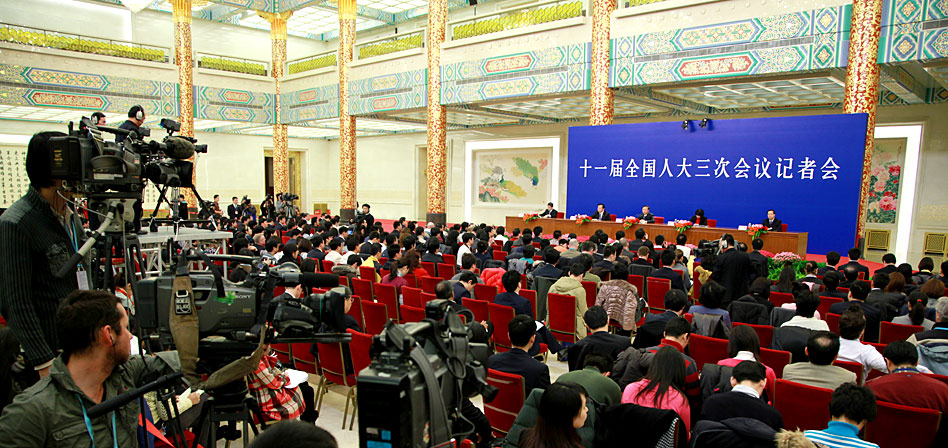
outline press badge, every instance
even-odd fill
[[[77,285],[79,290],[90,290],[89,286],[88,277],[85,271],[79,268],[76,272]]]

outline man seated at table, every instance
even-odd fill
[[[646,205],[642,207],[642,213],[636,217],[640,222],[649,223],[655,223],[654,215],[650,211],[650,206]]]
[[[775,218],[775,210],[771,209],[767,211],[767,218],[762,223],[768,231],[782,231],[782,220]]]
[[[605,220],[609,220],[610,216],[608,212],[606,212],[605,208],[603,203],[599,203],[595,212],[590,215],[592,219],[604,221]]]
[[[554,209],[554,206],[552,202],[549,202],[546,209],[538,215],[539,217],[556,218],[557,216],[557,210]]]

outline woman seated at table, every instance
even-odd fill
[[[698,225],[707,226],[707,218],[704,216],[705,214],[703,209],[696,209],[694,216],[691,217],[690,220],[694,225]]]

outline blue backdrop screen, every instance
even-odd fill
[[[792,232],[808,232],[808,253],[823,254],[834,249],[843,253],[853,244],[856,229],[867,120],[866,114],[833,115],[715,120],[705,130],[693,122],[688,130],[682,130],[682,121],[601,126],[573,127],[569,129],[567,215],[593,214],[599,201],[605,204],[606,210],[619,218],[638,215],[643,205],[650,205],[652,213],[669,221],[676,219],[689,219],[698,208],[704,209],[706,218],[717,219],[717,226],[732,228],[750,223],[761,223],[771,207]]]

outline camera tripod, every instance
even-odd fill
[[[186,220],[181,218],[177,204],[177,198],[173,201],[165,195],[170,187],[166,184],[161,186],[155,185],[159,190],[159,196],[154,208],[149,218],[149,231],[156,232],[159,223],[170,223],[175,225],[176,234],[178,226],[182,224],[207,224],[211,219]],[[190,189],[198,202],[197,207],[199,211],[199,216],[202,216],[201,212],[204,212],[207,206],[194,186],[186,187]],[[167,203],[170,210],[170,217],[166,219],[156,218],[162,203]],[[214,216],[212,212],[206,216]],[[179,187],[173,187],[176,191]],[[173,190],[172,195],[176,194]]]
[[[266,429],[266,424],[262,413],[255,399],[249,395],[249,390],[244,380],[238,380],[221,387],[213,389],[207,391],[210,396],[194,426],[195,430],[194,448],[200,443],[204,447],[215,446],[222,423],[227,423],[226,429],[221,433],[228,442],[235,440],[242,435],[243,447],[249,446],[248,428],[253,431],[255,436],[259,434],[254,418],[259,422],[262,428]],[[236,430],[237,422],[242,422],[242,433]]]

